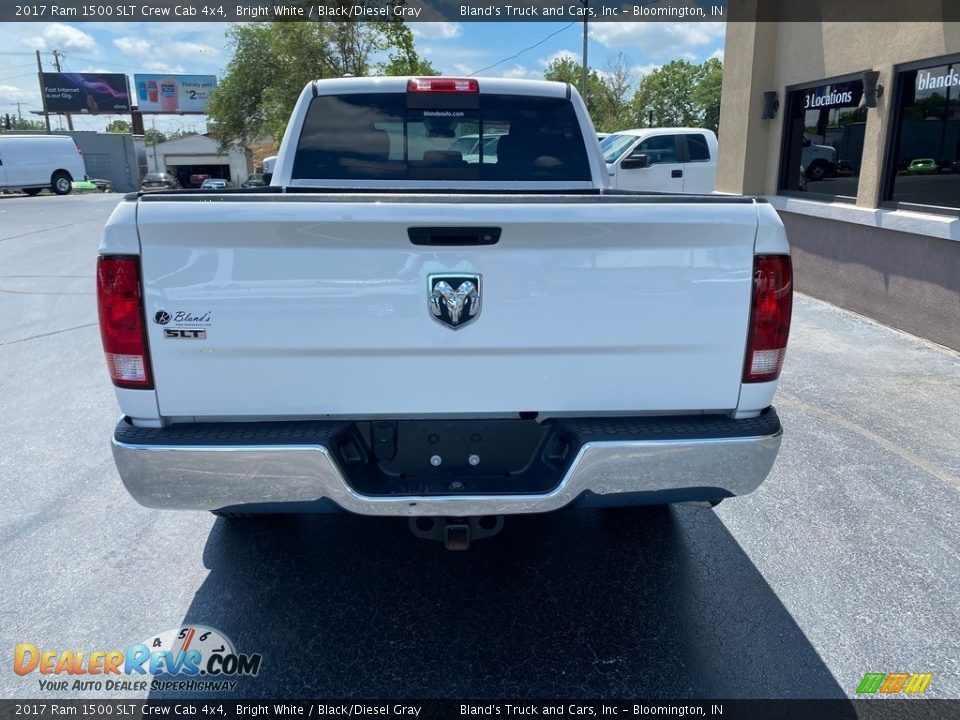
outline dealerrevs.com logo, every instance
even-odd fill
[[[14,650],[14,672],[21,676],[41,675],[38,679],[39,689],[47,691],[142,691],[147,690],[214,691],[234,690],[237,677],[258,675],[262,659],[259,653],[238,653],[228,637],[213,628],[197,625],[170,629],[124,649],[64,650],[44,649],[33,643],[19,643]]]

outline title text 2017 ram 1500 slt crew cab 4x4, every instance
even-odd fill
[[[791,264],[783,226],[769,204],[741,196],[652,194],[609,190],[607,168],[582,98],[567,84],[500,79],[347,78],[311,82],[301,94],[283,139],[270,187],[212,192],[166,191],[130,196],[116,208],[104,232],[98,264],[98,299],[104,351],[123,416],[116,428],[112,445],[120,476],[134,499],[151,508],[204,509],[220,513],[345,511],[409,518],[415,533],[439,536],[455,547],[499,528],[503,515],[552,511],[563,507],[711,502],[753,491],[769,473],[781,441],[781,425],[771,404],[787,345],[792,299]],[[458,136],[500,133],[495,163],[452,150]]]

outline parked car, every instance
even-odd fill
[[[201,185],[201,189],[214,190],[221,190],[228,187],[228,182],[222,179],[214,178],[207,178]]]
[[[141,185],[142,190],[157,190],[178,189],[182,187],[176,177],[166,172],[153,172],[145,175]]]
[[[820,181],[827,177],[837,175],[836,149],[831,146],[813,143],[809,136],[804,135],[802,141],[801,164],[805,169],[806,178],[811,181]]]
[[[90,181],[94,183],[99,191],[104,193],[109,192],[113,192],[113,188],[112,181],[104,179],[90,178]]]
[[[84,179],[82,180],[76,180],[72,181],[71,186],[72,191],[80,193],[87,192],[97,192],[99,191],[95,183],[88,179]]]
[[[469,164],[475,164],[480,162],[480,137],[478,133],[461,135],[449,146],[448,151],[460,152],[463,161]],[[483,163],[497,163],[497,146],[499,139],[506,133],[500,132],[484,133],[483,152]]]
[[[85,166],[81,152],[71,137],[54,135],[25,135],[5,134],[0,137],[0,188],[16,188],[31,196],[36,195],[44,189],[49,189],[56,194],[65,195],[71,192],[73,181],[83,181],[86,177]]]
[[[246,180],[241,183],[241,187],[246,188],[267,186],[267,184],[262,173],[251,173]]]
[[[715,190],[717,162],[717,138],[711,130],[700,128],[643,128],[623,131],[610,135],[600,143],[610,176],[611,187],[619,189],[662,192],[711,193]]]
[[[932,158],[917,158],[912,161],[907,168],[907,172],[910,174],[932,174],[937,173],[941,170],[936,161]]]
[[[113,431],[112,449],[121,479],[134,498],[147,507],[232,514],[342,511],[408,519],[413,532],[459,549],[503,527],[503,516],[579,507],[694,502],[709,504],[756,490],[774,465],[783,432],[772,402],[787,346],[793,293],[790,251],[783,225],[772,205],[750,197],[614,192],[582,98],[566,83],[527,80],[386,77],[319,80],[307,84],[293,110],[273,180],[282,195],[240,189],[226,202],[209,202],[209,193],[165,194],[117,204],[99,247],[97,298],[105,358],[123,416]],[[415,138],[420,154],[449,152],[450,139],[492,119],[509,129],[498,141],[497,163],[424,167],[401,151]]]
[[[191,187],[201,187],[204,181],[211,178],[211,175],[204,173],[197,173],[189,175],[189,183]]]

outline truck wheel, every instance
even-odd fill
[[[806,176],[809,181],[822,181],[826,175],[826,166],[821,162],[816,162],[806,169]]]
[[[21,190],[23,193],[29,196],[35,196],[41,192],[41,188],[30,188]]]
[[[51,188],[56,195],[65,195],[69,194],[72,188],[71,179],[70,175],[64,171],[58,171],[53,174],[51,184]]]

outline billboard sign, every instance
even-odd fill
[[[126,75],[107,73],[42,73],[42,83],[46,110],[50,112],[77,113],[107,113],[130,112],[130,101]]]
[[[211,91],[216,87],[216,76],[210,75],[135,74],[134,79],[137,95],[138,107],[141,112],[154,113],[206,113]]]

